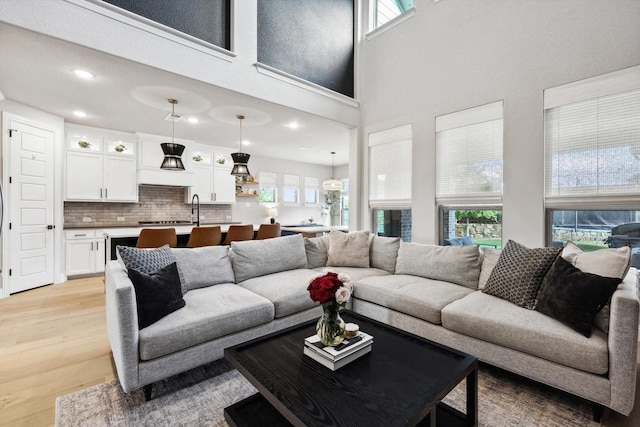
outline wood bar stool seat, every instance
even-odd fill
[[[261,224],[258,231],[256,236],[256,240],[259,240],[273,238],[281,236],[281,227],[279,223],[273,224]]]
[[[218,226],[211,226],[193,227],[190,234],[189,239],[187,243],[187,247],[193,248],[197,247],[210,246],[215,246],[221,244],[222,238],[221,228],[218,224]]]
[[[143,228],[140,232],[136,245],[137,248],[156,248],[167,244],[171,247],[177,247],[177,236],[174,228]]]
[[[232,242],[235,241],[253,240],[254,234],[253,225],[250,224],[246,225],[230,225],[225,238],[223,244],[228,245]]]

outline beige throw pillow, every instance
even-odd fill
[[[356,267],[366,268],[370,266],[369,261],[370,242],[371,242],[369,231],[361,231],[346,233],[338,231],[331,231],[329,235],[329,244],[327,266]]]
[[[562,257],[574,266],[584,272],[602,276],[623,279],[626,275],[630,267],[631,251],[631,247],[626,247],[601,249],[590,252],[585,252],[575,244],[569,241],[563,250]]]

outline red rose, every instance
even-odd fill
[[[307,289],[310,294],[310,298],[314,301],[324,303],[334,298],[337,289],[341,287],[342,283],[338,278],[337,273],[329,272],[323,276],[313,279],[310,283]]]

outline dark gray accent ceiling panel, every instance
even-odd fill
[[[258,62],[275,68],[350,97],[354,97],[354,0],[258,0]]]
[[[148,19],[228,50],[230,49],[230,0],[103,0],[106,2]]]

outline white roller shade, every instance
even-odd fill
[[[551,89],[545,91],[545,202],[547,207],[582,208],[636,208],[640,198],[640,67],[633,67],[629,69]],[[620,88],[627,88],[635,84],[635,89],[620,93]]]
[[[411,124],[375,133],[369,135],[369,201],[371,207],[396,206],[394,207],[410,206],[412,194],[412,135]]]
[[[439,205],[492,205],[501,204],[503,176],[503,138],[502,101],[489,104],[437,117],[436,122],[436,198]]]

